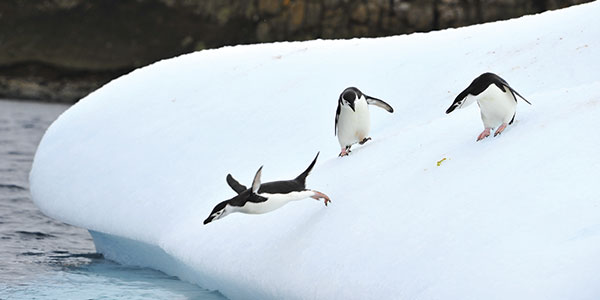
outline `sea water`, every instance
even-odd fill
[[[152,269],[123,266],[103,258],[101,254],[96,253],[91,236],[86,230],[56,221],[43,215],[32,202],[29,193],[28,176],[37,145],[46,129],[68,106],[64,105],[17,101],[0,100],[0,299],[220,299],[226,299],[217,292],[212,292]]]

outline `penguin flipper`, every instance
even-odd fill
[[[256,173],[252,184],[252,193],[254,194],[258,193],[258,191],[261,185],[261,178],[262,170],[263,166],[261,166]]]
[[[336,111],[335,121],[334,136],[338,135],[337,134],[338,122],[339,116],[341,112],[341,106],[339,102],[338,101],[338,105]]]
[[[517,96],[516,98],[515,94],[517,95],[527,103],[530,105],[532,105],[530,102],[521,95],[514,89],[509,85],[507,81],[498,76],[494,74],[493,75],[499,82],[496,83],[497,87],[498,86],[504,93],[505,91],[504,87],[508,88],[511,92],[516,102]]]
[[[228,184],[235,192],[239,194],[246,190],[247,188],[247,187],[241,184],[236,180],[233,178],[231,174],[228,174],[226,178],[226,180]]]
[[[365,95],[366,100],[369,105],[374,105],[384,109],[389,112],[392,113],[393,113],[394,110],[393,109],[389,104],[384,101],[380,99],[375,98],[370,96]]]
[[[508,89],[512,92],[515,99],[516,100],[515,94],[517,95],[527,103],[530,105],[532,105],[531,103],[515,90],[511,87],[507,85]]]

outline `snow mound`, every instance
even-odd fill
[[[111,82],[70,108],[48,129],[37,151],[30,180],[34,202],[49,216],[91,230],[99,252],[121,263],[151,266],[236,299],[598,299],[600,295],[600,191],[597,187],[600,138],[594,131],[599,126],[600,111],[600,1],[514,20],[429,33],[384,38],[264,44],[207,50],[155,63]],[[248,186],[259,165],[264,165],[262,181],[291,179],[305,169],[318,150],[322,154],[306,185],[328,194],[333,201],[329,207],[313,200],[297,201],[265,215],[234,214],[205,226],[201,223],[217,203],[235,195],[224,180],[228,172]],[[474,142],[482,127],[476,104],[446,116],[445,111],[456,95],[481,73],[489,71],[499,74],[534,105],[518,104],[515,122],[499,137]],[[339,92],[354,85],[367,94],[385,100],[395,108],[394,115],[372,106],[371,142],[355,148],[350,157],[338,158],[339,146],[334,135],[334,113]]]

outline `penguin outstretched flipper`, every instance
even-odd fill
[[[387,103],[384,101],[380,99],[375,98],[367,95],[364,95],[368,104],[370,105],[374,105],[384,109],[389,112],[392,113],[394,112],[393,108]]]
[[[256,173],[252,184],[252,192],[253,194],[257,194],[259,189],[261,185],[261,178],[262,170],[263,166],[261,166]]]
[[[233,178],[231,174],[228,174],[226,178],[226,180],[228,184],[235,192],[239,194],[246,190],[247,188],[247,187],[241,184],[236,180]]]

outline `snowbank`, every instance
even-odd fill
[[[49,128],[36,154],[30,181],[34,201],[48,216],[92,230],[98,251],[121,263],[151,266],[234,298],[270,299],[598,299],[600,295],[600,192],[597,188],[600,138],[596,133],[600,111],[600,7],[599,1],[558,11],[467,28],[386,38],[265,44],[208,50],[155,63],[109,83],[68,110]],[[306,185],[329,195],[333,202],[328,208],[313,200],[297,201],[266,215],[234,214],[205,226],[201,224],[216,203],[234,196],[224,179],[228,172],[248,186],[258,166],[263,165],[263,181],[293,178],[305,168],[318,150],[322,154]],[[499,137],[474,142],[482,127],[476,104],[448,115],[443,114],[455,96],[478,75],[489,70],[502,76],[534,105],[518,104],[516,122]],[[333,127],[337,96],[346,86],[356,86],[369,95],[382,99],[394,106],[395,114],[371,107],[373,141],[356,148],[348,158],[337,158],[339,150]]]

